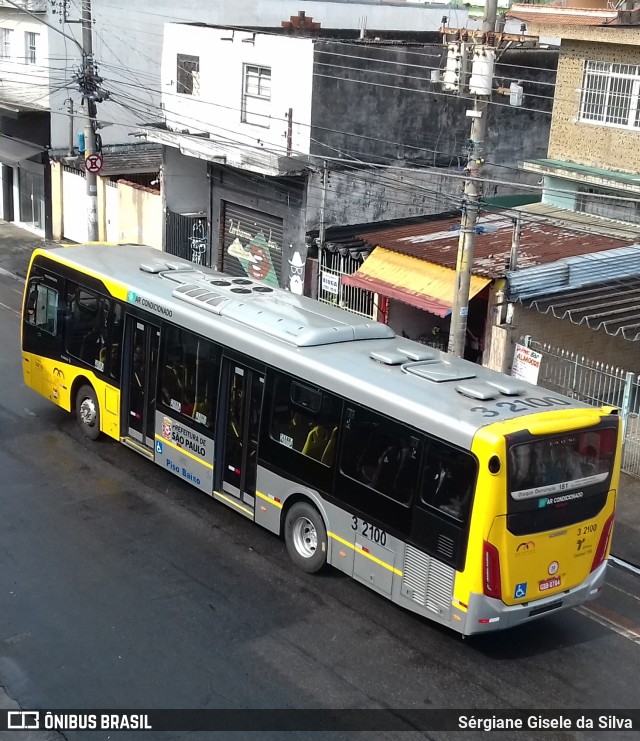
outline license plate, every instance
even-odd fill
[[[539,591],[546,591],[560,586],[562,580],[558,577],[553,577],[539,582]]]

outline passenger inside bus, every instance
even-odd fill
[[[510,454],[510,460],[513,470],[511,474],[512,490],[516,491],[529,488],[535,485],[530,479],[531,457],[531,449],[530,445],[519,445],[511,449]]]
[[[425,470],[424,484],[422,497],[425,502],[446,514],[459,520],[463,520],[466,516],[470,506],[472,494],[475,482],[475,472],[473,463],[470,457],[452,450],[448,451],[439,450],[432,443],[431,459]]]

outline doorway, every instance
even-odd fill
[[[126,387],[128,391],[128,402],[126,407],[127,419],[126,427],[128,436],[141,443],[150,450],[154,450],[155,424],[155,394],[157,374],[159,341],[160,333],[159,327],[134,317],[128,317],[127,330],[128,361],[126,365],[128,369]]]
[[[222,481],[221,486],[223,491],[245,503],[253,510],[255,506],[258,437],[265,376],[264,371],[260,371],[233,360],[225,359],[223,367],[223,387],[225,391],[226,407],[223,425]]]

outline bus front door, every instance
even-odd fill
[[[258,432],[264,385],[264,373],[248,367],[226,358],[223,373],[226,395],[226,412],[223,424],[223,441],[222,490],[250,507],[252,513],[255,507]]]
[[[125,367],[125,373],[128,380],[127,426],[128,436],[152,450],[154,449],[155,426],[155,395],[158,359],[159,336],[160,332],[158,327],[133,317],[128,317],[127,333],[128,361]]]

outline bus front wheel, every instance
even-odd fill
[[[285,541],[288,552],[292,560],[299,568],[308,573],[315,573],[322,569],[326,562],[327,554],[327,533],[322,517],[315,507],[305,502],[300,502],[293,505],[287,514],[285,522]]]
[[[96,440],[100,434],[100,409],[97,397],[93,388],[89,385],[83,385],[79,390],[76,397],[76,418],[83,433],[89,440]]]

